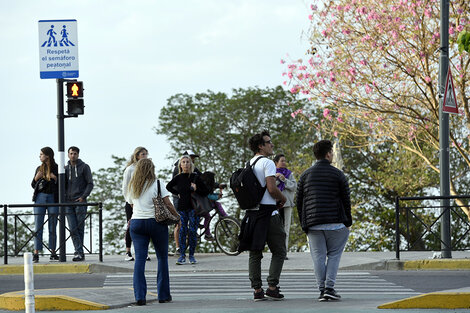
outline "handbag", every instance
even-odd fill
[[[161,195],[161,191],[159,179],[158,181],[157,179],[158,191],[157,197],[152,198],[155,210],[155,218],[157,222],[169,225],[178,224],[180,220],[180,216],[177,212],[175,216],[167,206],[164,202]]]
[[[41,178],[36,182],[34,189],[34,191],[32,199],[33,203],[36,200],[38,193],[43,192],[46,188],[47,181],[45,179]]]
[[[204,197],[200,195],[195,192],[192,192],[191,197],[191,204],[197,216],[203,216],[212,210],[213,208],[211,205],[208,197]]]

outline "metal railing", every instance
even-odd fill
[[[34,216],[40,214],[28,213],[9,213],[8,208],[12,209],[17,208],[44,207],[72,207],[83,206],[98,207],[98,212],[87,212],[83,224],[88,220],[90,242],[90,246],[88,247],[83,244],[83,249],[88,254],[95,254],[92,249],[93,233],[93,215],[98,215],[98,247],[99,261],[103,263],[103,227],[102,204],[101,202],[85,203],[58,203],[36,204],[3,204],[3,232],[4,236],[3,241],[3,248],[4,264],[8,264],[8,256],[18,256],[21,251],[27,246],[29,242],[35,238],[37,232],[42,231],[49,218],[45,216],[44,221],[37,231],[32,230],[28,225],[24,217],[29,216]],[[65,229],[69,231],[69,236],[60,241],[58,246],[55,250],[51,250],[43,241],[42,245],[52,254],[60,250],[61,247],[65,247],[66,241],[70,239],[72,235],[70,230],[66,225],[65,220],[66,214],[62,208],[61,213],[57,213],[58,225],[63,218],[63,224],[65,225]],[[14,229],[14,254],[8,254],[9,241],[8,230],[8,217],[14,216],[14,221],[13,225]],[[19,245],[18,242],[18,221],[26,228],[29,233],[26,241]]]
[[[459,205],[455,204],[447,206],[429,204],[434,200],[450,199],[470,199],[470,195],[460,195],[458,196],[438,196],[416,197],[396,197],[395,224],[396,225],[395,232],[396,237],[395,239],[396,259],[400,260],[400,251],[428,251],[437,250],[438,245],[446,247],[449,251],[464,250],[470,249],[470,243],[465,243],[464,240],[470,241],[467,237],[470,231],[470,226],[469,219],[460,208],[467,205]],[[452,236],[450,246],[441,239],[441,234],[437,230],[442,216],[449,210],[454,221],[451,228],[451,232]],[[419,205],[399,205],[406,202],[412,202],[419,203]],[[402,249],[401,241],[402,237],[406,242],[406,249]],[[404,228],[403,232],[400,226],[404,224]],[[459,227],[466,226],[466,230]],[[433,214],[430,210],[437,212]],[[462,249],[462,245],[467,246]],[[425,249],[431,247],[435,249]]]

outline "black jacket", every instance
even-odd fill
[[[179,198],[177,210],[189,211],[193,209],[191,202],[191,194],[193,191],[191,188],[191,183],[195,183],[197,188],[195,192],[200,195],[204,197],[208,195],[210,191],[205,185],[198,174],[193,172],[189,174],[181,173],[175,176],[166,186],[168,191],[175,195],[179,195]]]
[[[298,183],[297,194],[297,209],[302,229],[307,233],[309,227],[320,224],[341,223],[348,227],[352,225],[350,191],[347,179],[343,172],[331,165],[327,159],[318,160],[318,161],[301,175]]]

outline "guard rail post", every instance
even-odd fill
[[[396,226],[395,230],[396,234],[396,259],[399,260],[400,258],[400,231],[399,222],[400,210],[399,203],[400,199],[397,195],[395,202],[396,200],[396,210],[395,214],[396,222]]]
[[[102,262],[103,262],[103,235],[102,220],[103,222],[102,215],[102,209],[103,205],[101,201],[99,204],[99,261]]]
[[[3,218],[4,216],[3,225],[4,243],[4,264],[8,264],[8,245],[7,247],[8,239],[8,234],[7,212],[7,206],[5,203],[3,206]]]

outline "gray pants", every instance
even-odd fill
[[[270,223],[267,236],[267,243],[272,255],[269,271],[269,275],[267,278],[268,285],[274,287],[278,285],[283,266],[284,261],[286,254],[286,248],[285,241],[286,235],[283,223],[279,214],[270,217]],[[249,276],[251,283],[251,288],[258,289],[262,287],[261,272],[261,260],[263,257],[262,250],[257,251],[249,251]]]
[[[316,279],[319,290],[322,291],[326,288],[334,289],[335,282],[342,253],[349,235],[349,229],[345,227],[337,230],[309,230],[308,235],[310,250],[313,262]]]

